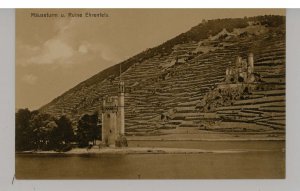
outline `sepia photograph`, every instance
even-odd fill
[[[286,24],[285,9],[16,9],[16,38],[15,91],[15,177],[20,180],[53,179],[57,180],[72,179],[241,179],[285,179],[286,175]]]

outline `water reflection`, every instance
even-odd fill
[[[49,154],[20,154],[16,155],[16,177],[22,179],[140,179],[179,179],[220,178],[284,178],[285,170],[285,153],[281,151],[285,143],[269,142],[265,143],[259,141],[251,146],[241,143],[234,147],[229,143],[228,148],[238,149],[245,148],[258,148],[269,149],[268,152],[233,153],[229,154],[215,154],[209,153],[184,155],[184,154],[102,154],[71,155]],[[212,141],[207,147],[216,147]],[[185,143],[189,146],[199,144],[197,143]]]

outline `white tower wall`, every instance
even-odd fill
[[[114,146],[116,141],[119,129],[117,120],[118,120],[117,108],[118,104],[118,99],[114,97],[112,97],[107,100],[104,100],[103,105],[104,112],[102,114],[102,141],[108,145],[109,146]]]

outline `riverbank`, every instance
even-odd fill
[[[236,149],[214,150],[197,149],[177,148],[169,148],[147,147],[134,147],[120,148],[108,147],[100,148],[96,146],[94,146],[94,147],[90,149],[82,148],[75,148],[71,150],[66,152],[46,151],[33,151],[19,152],[16,154],[192,154],[213,153],[217,154],[228,153],[235,153],[256,152],[266,152],[271,150],[259,149]],[[284,152],[284,150],[281,151]]]
[[[16,154],[189,154],[212,153],[228,153],[249,152],[272,151],[285,151],[285,139],[282,137],[259,137],[247,136],[230,138],[228,137],[222,137],[218,136],[215,140],[212,136],[208,139],[207,134],[205,137],[175,136],[166,135],[164,136],[127,136],[128,143],[128,147],[123,148],[113,147],[99,147],[100,142],[94,146],[90,149],[84,148],[74,148],[71,150],[66,152],[46,151],[32,151],[20,152]]]

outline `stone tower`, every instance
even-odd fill
[[[236,68],[240,68],[242,63],[242,57],[238,56],[236,58],[235,65],[236,63]]]
[[[254,58],[253,53],[249,53],[248,56],[248,73],[250,73],[250,74],[254,72]]]
[[[125,116],[124,105],[125,107],[124,99],[125,89],[124,82],[122,81],[120,81],[119,88],[119,98],[118,96],[119,102],[119,107],[118,107],[119,109],[118,116],[120,128],[120,132],[123,136],[125,133]]]
[[[124,103],[124,99],[125,93],[124,86],[124,82],[120,81],[119,86],[119,95],[117,96],[107,97],[103,100],[102,117],[102,142],[106,144],[108,146],[119,146],[115,144],[122,138],[124,139],[125,129],[125,122]]]

